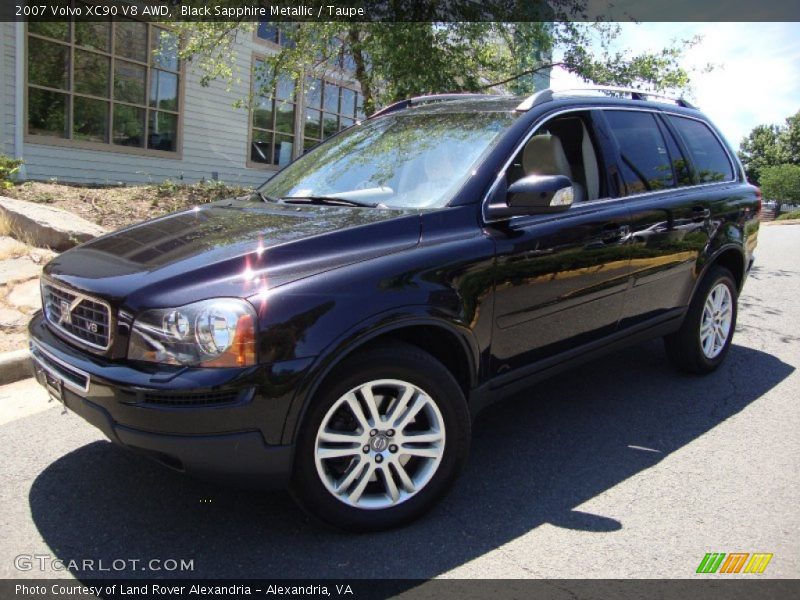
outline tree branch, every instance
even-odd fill
[[[526,70],[502,80],[477,87],[480,89],[489,89],[496,86],[503,85],[512,81],[514,81],[527,75],[531,75],[557,66],[563,66],[567,63],[560,62],[550,63]]]

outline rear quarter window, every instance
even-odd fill
[[[724,149],[717,137],[705,123],[694,119],[674,116],[668,116],[669,120],[675,128],[687,147],[697,183],[709,183],[734,180],[734,172],[727,153]]]

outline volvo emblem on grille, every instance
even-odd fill
[[[69,303],[64,300],[60,300],[60,311],[59,324],[71,324],[71,307]]]

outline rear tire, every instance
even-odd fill
[[[325,379],[309,408],[299,431],[291,491],[301,507],[330,526],[351,531],[372,531],[398,527],[416,519],[436,505],[447,492],[465,464],[470,441],[470,419],[463,392],[451,373],[431,355],[414,346],[398,343],[383,345],[353,355]]]
[[[676,332],[664,337],[666,352],[673,365],[684,372],[701,375],[714,371],[724,360],[729,350],[736,325],[738,296],[736,283],[730,271],[714,264],[710,269],[702,281],[690,305],[680,329]]]

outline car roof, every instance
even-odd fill
[[[670,111],[702,118],[702,113],[683,99],[671,99],[655,94],[621,88],[611,88],[599,87],[573,90],[544,90],[532,96],[495,95],[487,94],[447,94],[420,96],[395,103],[376,113],[373,118],[387,114],[432,113],[507,112],[516,112],[525,113],[537,109],[567,108],[573,106],[577,108],[608,107],[645,108]],[[628,93],[632,97],[609,96],[608,91],[616,93]]]

